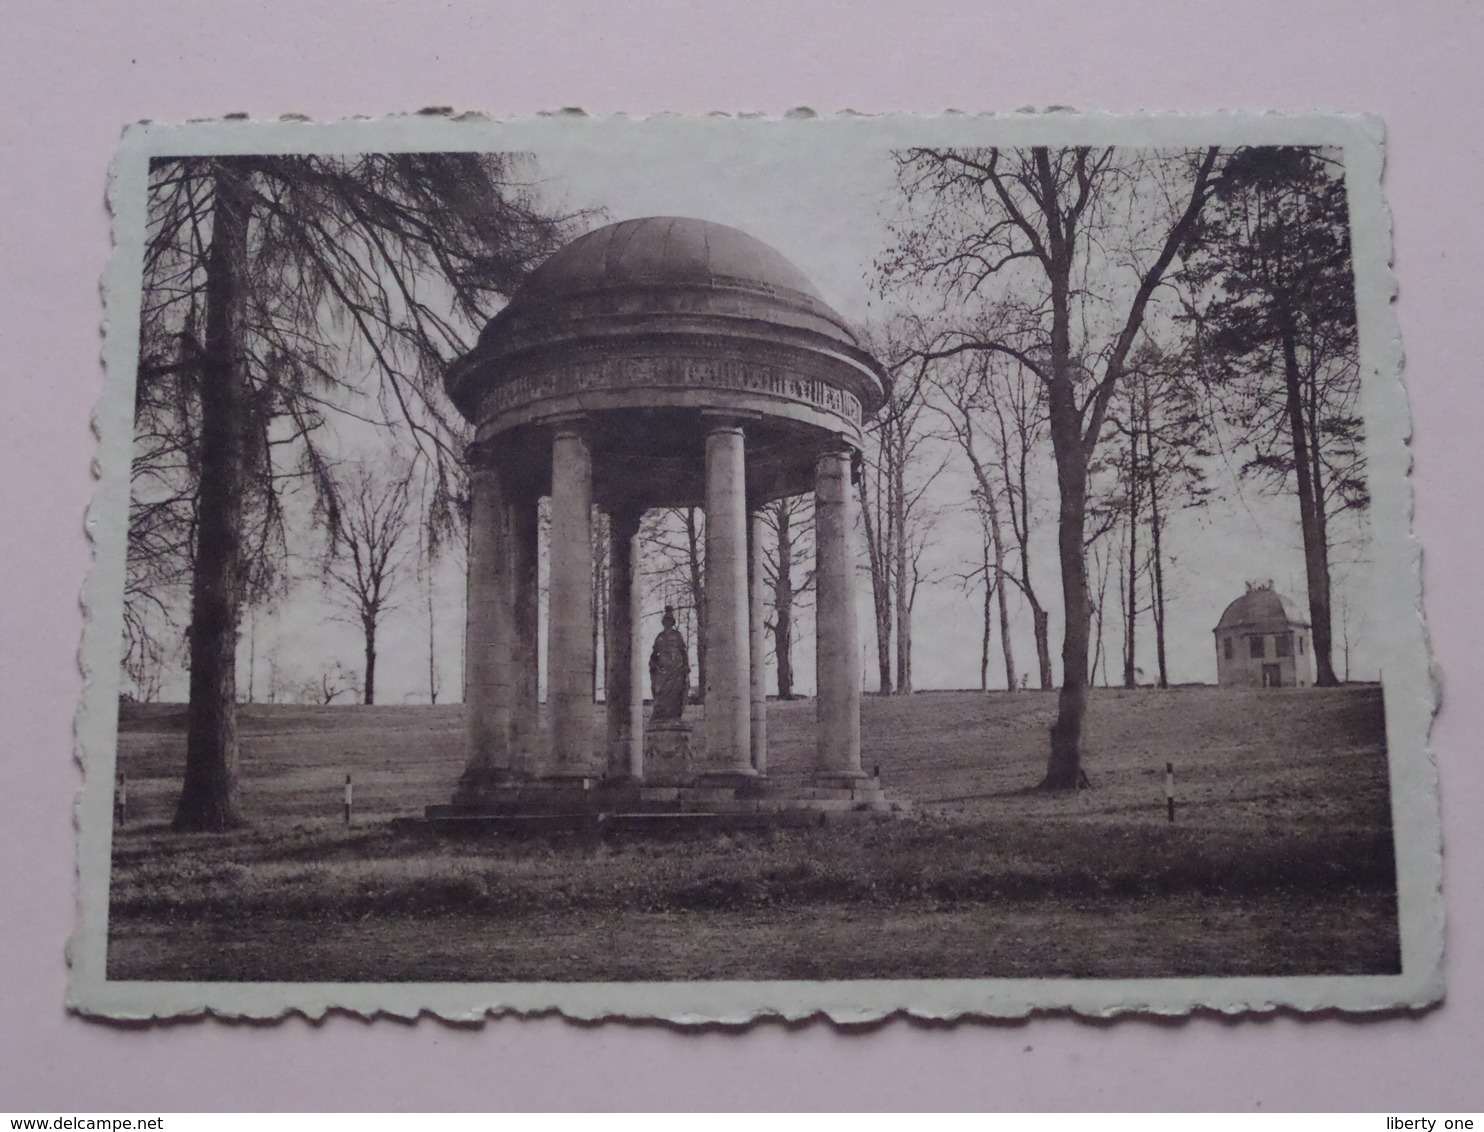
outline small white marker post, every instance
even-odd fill
[[[352,816],[353,794],[352,775],[347,773],[345,778],[344,795],[344,821],[347,826],[351,825]]]
[[[1172,824],[1175,820],[1174,777],[1172,762],[1166,762],[1165,789],[1167,808],[1167,821]]]

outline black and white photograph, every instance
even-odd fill
[[[1333,116],[604,119],[562,114],[509,122],[427,116],[341,124],[223,122],[129,130],[115,166],[93,569],[88,585],[75,1007],[113,1017],[348,1011],[474,1019],[505,1010],[701,1021],[826,1014],[839,1020],[1210,1009],[1374,1010],[1431,1003],[1442,994],[1437,805],[1426,741],[1435,698],[1423,628],[1377,123]]]

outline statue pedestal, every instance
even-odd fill
[[[695,774],[691,743],[692,724],[675,720],[648,723],[645,732],[643,773],[645,785],[687,785],[694,780]]]

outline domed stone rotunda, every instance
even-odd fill
[[[607,225],[570,242],[537,269],[446,376],[446,390],[474,427],[466,663],[470,759],[451,807],[442,816],[570,805],[575,796],[628,792],[638,808],[703,795],[708,804],[764,796],[767,759],[760,507],[783,496],[814,492],[817,528],[817,756],[811,798],[875,804],[881,793],[860,768],[860,671],[849,537],[861,426],[887,399],[889,377],[802,273],[779,252],[737,229],[692,218],[652,217]],[[686,735],[647,736],[643,718],[638,529],[647,508],[700,506],[705,513],[704,726],[692,750]],[[606,735],[596,734],[592,585],[594,506],[607,514],[611,543],[604,679]],[[540,736],[538,690],[538,499],[550,496],[546,742]],[[684,756],[646,767],[660,739]]]

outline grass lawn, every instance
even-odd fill
[[[920,811],[904,821],[668,840],[472,839],[443,842],[392,832],[386,820],[447,799],[463,763],[460,707],[249,707],[242,712],[244,801],[254,826],[226,836],[174,835],[166,828],[183,759],[183,707],[126,706],[121,719],[120,764],[129,779],[130,821],[115,834],[108,973],[115,979],[438,981],[1177,976],[1395,973],[1400,965],[1381,690],[1364,686],[1333,690],[1094,690],[1085,745],[1092,788],[1070,796],[1037,793],[1055,694],[928,693],[863,702],[863,761]],[[769,705],[771,775],[801,781],[811,766],[813,702]],[[1168,824],[1162,796],[1166,761],[1176,765],[1178,820]],[[345,773],[355,776],[357,816],[349,829],[339,817]]]

